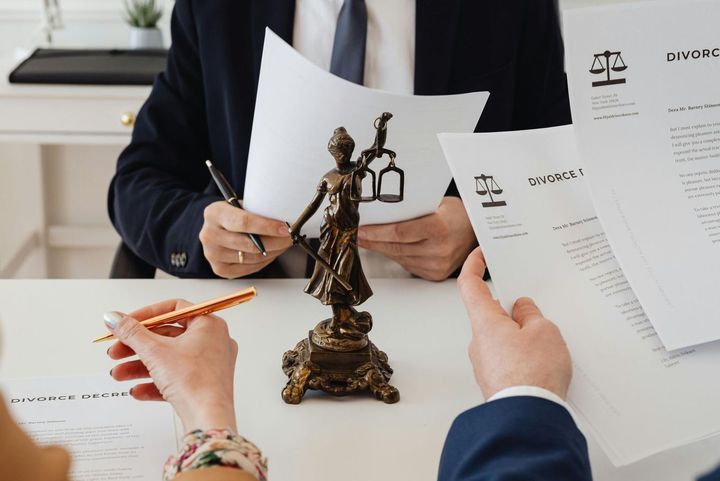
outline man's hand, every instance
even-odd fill
[[[558,328],[550,321],[545,318],[532,300],[528,298],[517,299],[511,317],[493,297],[483,278],[485,264],[482,252],[478,249],[468,257],[458,281],[459,286],[472,326],[472,340],[468,350],[477,381],[486,399],[508,387],[524,385],[542,387],[565,399],[572,376],[572,370],[570,354]]]
[[[287,225],[282,222],[255,215],[232,206],[223,200],[211,204],[204,210],[204,224],[198,236],[203,246],[204,254],[216,275],[226,278],[236,278],[245,276],[259,271],[268,265],[292,245]],[[268,255],[264,257],[257,249],[247,235],[248,232],[260,235]]]
[[[359,231],[359,246],[382,253],[398,263],[408,272],[428,280],[437,281],[445,280],[463,263],[467,256],[477,244],[469,219],[461,200],[454,197],[445,197],[435,213],[421,218],[399,223],[361,227]]]

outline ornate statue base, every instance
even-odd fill
[[[310,331],[308,338],[301,341],[294,348],[283,355],[283,370],[290,379],[282,392],[282,399],[289,404],[299,404],[307,389],[320,390],[335,396],[343,396],[362,391],[367,390],[379,400],[389,404],[398,402],[400,397],[398,390],[388,383],[393,372],[388,363],[388,356],[381,351],[363,334],[351,344],[364,346],[356,350],[333,350],[321,347],[312,339],[318,338],[318,332],[325,331],[331,320],[329,319],[320,323],[314,331]]]
[[[373,323],[372,316],[366,311],[358,312],[354,307],[361,305],[373,294],[362,268],[357,238],[360,220],[359,205],[363,202],[397,202],[403,200],[404,172],[395,166],[395,152],[384,148],[387,135],[387,123],[392,117],[391,113],[385,112],[375,120],[376,138],[371,148],[364,150],[356,162],[351,161],[355,143],[344,127],[336,128],[328,144],[328,150],[337,165],[321,178],[312,200],[293,225],[287,224],[294,244],[301,246],[315,262],[314,270],[304,291],[333,309],[333,317],[320,322],[309,336],[283,355],[283,370],[290,379],[282,392],[283,401],[290,404],[299,404],[308,389],[320,390],[335,396],[342,396],[367,390],[379,400],[391,404],[399,401],[399,391],[388,383],[392,374],[387,355],[367,339]],[[319,248],[312,247],[301,233],[303,227],[318,211],[327,197],[329,204],[324,211],[319,240]],[[387,174],[399,176],[399,194],[388,194],[382,190],[382,180]],[[376,176],[369,163],[385,155],[390,155],[391,163]],[[372,179],[372,196],[362,196],[362,181],[368,174]]]

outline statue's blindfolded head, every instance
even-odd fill
[[[355,147],[355,143],[351,136],[349,135],[344,127],[335,128],[334,134],[330,140],[328,146],[328,150],[335,159],[338,164],[344,164],[350,162],[351,157]]]

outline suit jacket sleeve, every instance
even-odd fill
[[[522,15],[522,25],[519,31],[521,36],[517,48],[515,60],[516,64],[514,79],[515,88],[512,98],[512,119],[509,127],[498,122],[496,113],[489,109],[482,115],[475,132],[493,132],[501,130],[519,130],[534,129],[566,125],[572,123],[566,75],[564,71],[564,47],[558,15],[557,0],[535,0],[521,3],[526,7]],[[446,196],[460,197],[454,179],[447,191]]]
[[[158,76],[148,99],[139,113],[131,142],[119,157],[116,174],[110,187],[108,202],[110,218],[126,244],[140,257],[151,264],[172,274],[183,277],[212,277],[211,268],[205,259],[198,238],[203,222],[203,211],[206,206],[221,198],[210,186],[210,177],[204,162],[210,155],[202,75],[202,66],[198,51],[198,42],[190,0],[178,0],[173,12],[172,25],[173,44],[170,50],[165,71]],[[186,253],[184,267],[171,262],[172,253]]]
[[[515,102],[513,116],[513,130],[536,129],[571,124],[571,119],[567,81],[564,69],[564,48],[558,13],[557,0],[537,0],[523,3],[527,6],[517,59]]]
[[[586,442],[567,410],[558,404],[544,399],[532,397],[512,397],[490,402],[463,413],[454,422],[447,437],[440,464],[438,481],[591,481],[592,477]]]
[[[711,472],[707,473],[699,478],[698,477],[698,481],[720,481],[720,468],[717,468]]]

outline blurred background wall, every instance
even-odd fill
[[[56,33],[56,39],[59,45],[111,47],[127,46],[128,38],[127,27],[122,19],[123,4],[121,0],[60,0],[66,28]],[[42,0],[0,0],[0,51],[11,51],[17,47],[32,48],[41,40],[40,27],[42,20]],[[170,10],[174,2],[170,0],[161,0],[166,10]],[[169,24],[169,14],[162,19],[162,26],[166,31]]]
[[[57,139],[56,143],[43,139],[40,145],[32,135],[26,143],[16,135],[4,138],[0,135],[0,261],[0,277],[106,277],[118,239],[108,220],[105,201],[108,184],[113,173],[116,159],[129,135],[129,130],[124,138],[94,141],[85,139],[81,141]],[[129,28],[123,20],[123,0],[60,0],[65,28],[54,33],[54,47],[69,47],[126,48],[129,41]],[[10,115],[2,102],[3,89],[7,87],[7,75],[20,56],[44,44],[42,0],[0,0],[0,116]],[[159,0],[166,12],[160,24],[167,46],[170,40],[169,23],[172,0]],[[58,117],[56,124],[67,123],[69,130],[79,112],[47,112]],[[125,110],[107,111],[107,116],[118,122]],[[52,96],[52,91],[38,88],[39,96]],[[31,119],[15,118],[26,123]],[[18,263],[20,256],[27,260]],[[12,115],[22,115],[13,110]]]

